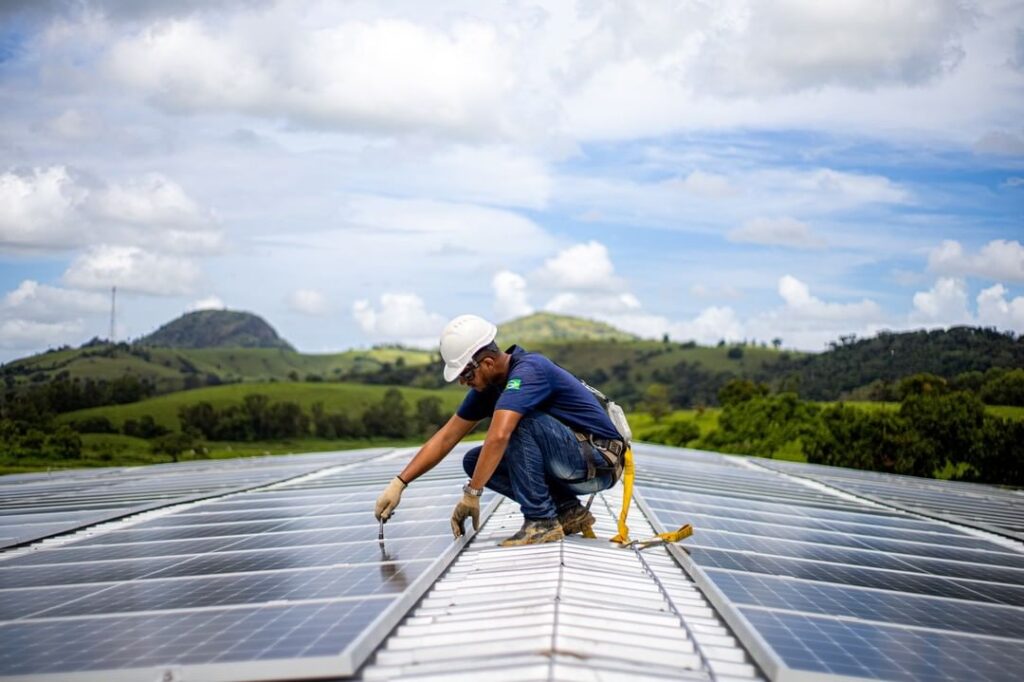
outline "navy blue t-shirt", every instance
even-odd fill
[[[511,355],[508,377],[504,386],[488,388],[479,392],[471,388],[457,411],[457,416],[470,421],[478,421],[493,415],[495,410],[509,410],[525,415],[538,411],[549,414],[574,430],[600,438],[620,440],[620,435],[595,397],[577,378],[542,355],[528,352],[516,345],[507,350]]]

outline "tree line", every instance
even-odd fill
[[[773,457],[801,453],[808,462],[891,473],[933,477],[941,475],[953,479],[997,484],[1024,485],[1024,421],[1005,419],[988,414],[977,392],[962,389],[936,375],[920,374],[905,378],[896,388],[901,398],[898,407],[866,409],[842,404],[824,406],[801,399],[793,392],[772,393],[767,385],[747,380],[732,380],[722,390],[718,398],[723,405],[717,428],[700,439],[697,429],[668,425],[653,439],[676,445],[688,445],[722,452]],[[682,438],[674,441],[672,427]]]

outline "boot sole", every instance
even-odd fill
[[[566,536],[582,532],[587,528],[592,526],[597,521],[593,514],[588,511],[585,515],[571,521],[562,524],[563,531]]]
[[[540,544],[559,541],[565,538],[565,534],[561,528],[558,528],[540,535],[536,535],[528,538],[524,538],[521,540],[509,538],[499,543],[499,546],[505,547],[520,546],[534,544]]]

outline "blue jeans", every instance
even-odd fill
[[[571,430],[556,419],[544,413],[533,413],[522,417],[512,434],[504,455],[486,487],[519,503],[524,517],[529,520],[549,519],[579,503],[577,495],[589,494],[611,487],[614,483],[614,471],[606,465],[601,452],[594,451],[594,463],[599,467],[594,477],[587,481],[587,463],[582,447]],[[472,476],[482,449],[479,445],[469,450],[462,461],[467,475]]]

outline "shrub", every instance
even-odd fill
[[[117,429],[107,417],[103,416],[92,416],[71,422],[70,427],[75,431],[79,433],[90,433],[107,434],[118,433]]]
[[[981,399],[986,403],[990,404],[1024,406],[1024,369],[1015,369],[1006,372],[986,382],[982,387],[980,393]]]

